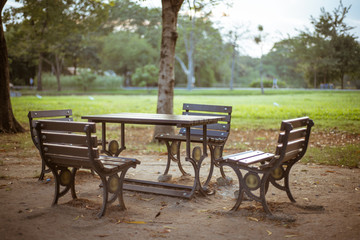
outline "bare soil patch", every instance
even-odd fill
[[[36,181],[40,168],[40,158],[35,147],[20,150],[14,141],[12,150],[0,149],[0,239],[169,239],[322,239],[360,239],[360,169],[355,169],[309,164],[297,164],[294,168],[290,179],[292,192],[298,203],[292,204],[284,193],[270,186],[267,198],[271,209],[279,219],[271,219],[265,216],[261,205],[252,201],[245,201],[238,212],[228,212],[234,203],[234,186],[217,186],[216,178],[221,175],[217,169],[210,185],[217,191],[214,195],[203,197],[198,195],[191,200],[125,191],[126,211],[119,211],[115,203],[110,207],[104,217],[100,219],[96,217],[102,201],[100,197],[102,190],[99,186],[99,179],[86,171],[79,171],[76,180],[76,186],[79,199],[72,200],[70,194],[61,199],[57,206],[51,207],[54,190],[54,182],[51,174],[46,175],[47,181]],[[166,157],[164,153],[144,152],[145,146],[151,139],[152,128],[133,128],[127,131],[127,149],[123,155],[138,158],[142,163],[138,168],[129,170],[129,177],[133,177],[155,181],[165,167]],[[274,147],[276,131],[248,131],[232,130],[228,144],[227,153],[237,152],[239,142],[250,149],[265,149]],[[360,136],[335,132],[326,133],[316,132],[312,134],[310,147],[315,147],[360,142]],[[173,183],[191,184],[192,176],[181,176],[174,162],[170,171]],[[0,140],[7,142],[11,137],[1,134]],[[193,175],[189,166],[185,163],[185,169]]]

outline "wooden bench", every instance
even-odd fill
[[[125,205],[123,199],[123,181],[127,170],[131,167],[135,168],[140,162],[135,159],[118,157],[104,156],[100,155],[97,142],[97,137],[92,134],[96,132],[95,123],[83,122],[75,122],[71,121],[67,122],[52,120],[41,120],[36,122],[35,128],[40,152],[42,158],[53,174],[55,179],[55,193],[52,206],[57,204],[59,198],[63,196],[71,189],[72,198],[77,198],[75,190],[75,174],[79,168],[89,169],[95,171],[100,177],[102,181],[103,191],[103,202],[98,217],[102,217],[105,213],[107,204],[112,204],[117,198],[119,201],[120,209],[125,209]]]
[[[60,121],[73,121],[72,114],[72,110],[70,109],[65,109],[63,110],[55,110],[33,111],[29,111],[28,115],[30,131],[32,140],[37,149],[39,149],[39,142],[37,134],[35,128],[37,121],[37,120],[46,119],[50,119]],[[42,163],[41,172],[39,178],[39,180],[43,180],[44,178],[45,173],[49,173],[50,169],[46,168],[46,165],[44,160],[42,158]]]
[[[293,202],[296,202],[290,191],[289,184],[289,176],[292,166],[304,156],[308,146],[311,129],[314,124],[312,120],[306,117],[292,119],[282,121],[278,141],[275,153],[265,153],[261,151],[248,151],[225,156],[218,161],[219,165],[223,167],[228,166],[234,170],[238,178],[239,188],[239,194],[236,202],[231,210],[236,211],[239,207],[242,201],[244,193],[250,198],[262,203],[263,208],[267,214],[272,215],[265,198],[268,188],[270,183],[277,188],[286,192],[289,199]]]
[[[232,109],[232,106],[207,105],[201,104],[195,104],[183,103],[183,115],[219,116],[225,116],[226,118],[223,122],[207,125],[207,140],[211,155],[211,168],[209,176],[211,177],[214,165],[218,166],[215,160],[222,157],[223,149],[229,135]],[[167,175],[170,167],[171,161],[177,162],[179,169],[183,175],[187,174],[182,167],[180,159],[180,150],[181,142],[186,142],[186,128],[181,128],[178,134],[161,134],[155,137],[157,140],[166,142],[168,154],[167,164],[163,175]],[[191,142],[198,143],[203,143],[203,130],[202,126],[196,126],[191,128],[190,132],[191,134]],[[221,175],[226,176],[225,175],[221,167]],[[207,184],[210,180],[209,178],[205,184]]]

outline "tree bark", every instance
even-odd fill
[[[176,42],[178,37],[177,30],[177,23],[178,13],[184,0],[162,0],[162,36],[160,56],[160,66],[158,84],[158,90],[157,113],[164,114],[173,114],[173,102],[174,92],[175,74],[174,70],[175,60],[175,52]],[[172,133],[174,128],[167,126],[155,126],[154,136],[160,133]]]
[[[43,57],[42,53],[39,53],[39,61],[38,66],[37,81],[37,89],[38,91],[42,91],[42,71]]]
[[[0,72],[0,133],[10,133],[25,132],[24,128],[18,123],[13,114],[10,97],[10,80],[8,60],[8,55],[5,37],[3,27],[1,16],[0,18],[0,67],[1,65]],[[0,17],[4,6],[7,0],[0,0]]]
[[[62,59],[57,55],[59,54],[55,54],[55,70],[57,82],[57,91],[61,91],[61,85],[60,78],[62,66]]]

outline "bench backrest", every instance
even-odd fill
[[[69,121],[71,122],[51,120],[41,120],[36,123],[35,129],[39,138],[39,147],[40,153],[47,164],[56,163],[57,165],[70,166],[81,168],[94,168],[94,164],[101,164],[97,161],[94,160],[99,157],[99,150],[97,147],[97,137],[91,134],[96,132],[96,128],[95,123],[85,122],[77,122]]]
[[[226,141],[229,135],[230,131],[230,127],[232,108],[231,106],[210,105],[198,104],[193,104],[183,103],[183,115],[187,115],[210,116],[225,116],[225,120],[215,124],[211,124],[207,125],[207,136],[210,138],[218,138]],[[193,126],[190,130],[191,135],[202,136],[203,132],[202,125],[198,126]],[[179,134],[186,134],[186,129],[181,127]]]
[[[278,143],[275,154],[275,158],[271,161],[277,161],[273,164],[280,165],[284,162],[289,161],[297,161],[301,159],[304,155],[307,149],[309,141],[311,129],[314,124],[312,120],[307,117],[303,117],[301,118],[291,119],[282,121],[281,127],[280,129],[281,133],[279,134]]]
[[[35,128],[37,121],[43,119],[48,119],[60,121],[73,121],[72,114],[72,110],[70,109],[66,109],[64,110],[53,110],[33,111],[29,111],[28,115],[29,121],[30,131],[33,143],[39,150],[39,143]]]

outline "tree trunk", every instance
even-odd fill
[[[0,67],[1,65],[0,72],[0,133],[10,133],[25,132],[24,128],[18,123],[13,114],[10,97],[10,80],[8,60],[8,55],[5,37],[1,17],[0,18]],[[0,17],[4,6],[7,0],[0,0]]]
[[[42,91],[42,72],[43,56],[41,52],[39,55],[38,71],[37,76],[37,89],[38,91]]]
[[[61,91],[61,85],[60,78],[62,65],[61,61],[62,62],[61,58],[60,58],[57,53],[55,56],[55,71],[57,82],[57,91]]]
[[[345,75],[344,71],[341,71],[340,75],[341,81],[341,89],[344,89],[344,79]]]
[[[174,92],[175,74],[174,70],[175,60],[175,48],[178,35],[176,29],[177,31],[177,23],[178,13],[184,0],[162,0],[162,36],[160,58],[160,66],[158,84],[158,90],[157,113],[164,114],[173,114],[173,102]],[[172,127],[166,126],[155,126],[154,136],[160,133],[172,133],[173,131]]]
[[[231,72],[230,87],[231,92],[233,89],[234,75],[235,65],[235,61],[236,53],[235,44],[233,47],[232,59]]]

